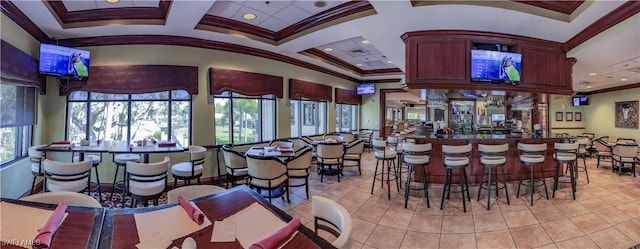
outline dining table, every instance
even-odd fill
[[[79,161],[84,161],[85,157],[85,153],[105,153],[109,152],[112,147],[116,142],[110,141],[103,141],[99,142],[93,141],[86,144],[69,142],[54,142],[50,144],[37,148],[38,151],[46,152],[64,152],[79,153]]]
[[[286,158],[290,158],[295,156],[295,151],[293,148],[277,147],[274,146],[270,147],[265,147],[253,146],[244,154],[246,154],[254,156],[263,157],[273,157]]]

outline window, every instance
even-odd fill
[[[336,130],[340,132],[345,132],[356,131],[358,128],[358,105],[344,104],[336,104],[337,113],[336,118]]]
[[[214,95],[214,119],[216,144],[240,144],[245,143],[269,141],[275,138],[276,124],[276,97],[272,94],[260,96],[247,96],[234,93],[226,92],[219,95]]]
[[[0,164],[4,166],[16,160],[26,157],[28,154],[28,149],[31,145],[32,137],[32,127],[34,123],[35,103],[35,88],[5,84],[0,84],[0,91],[3,95],[0,99],[0,113],[1,117],[0,134]]]
[[[109,94],[78,91],[74,92],[68,97],[67,128],[67,138],[71,141],[78,141],[84,139],[95,140],[100,139],[122,141],[134,141],[152,138],[158,140],[175,140],[184,146],[191,144],[191,130],[191,96],[188,92],[181,90],[141,94]]]
[[[291,100],[292,112],[291,136],[296,137],[306,135],[317,135],[326,133],[327,103],[322,101],[295,100]]]

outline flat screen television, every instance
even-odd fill
[[[474,81],[481,81],[495,83],[509,83],[515,85],[519,84],[521,76],[520,77],[521,67],[521,54],[505,52],[485,50],[471,50],[471,79]]]
[[[375,94],[375,87],[373,83],[362,83],[357,85],[357,94],[360,95],[366,95]]]
[[[505,120],[505,114],[492,114],[491,119],[494,122],[504,122]]]
[[[64,78],[84,79],[88,78],[89,74],[90,52],[86,50],[84,50],[48,44],[41,44],[40,48],[39,67],[39,73]]]
[[[586,96],[575,96],[573,97],[572,98],[572,105],[575,106],[584,106],[589,104],[588,101],[588,97]]]

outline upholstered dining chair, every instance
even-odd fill
[[[333,200],[319,196],[312,196],[312,213],[314,217],[314,223],[315,233],[317,234],[319,229],[320,230],[326,231],[337,237],[332,243],[333,246],[340,249],[347,249],[351,248],[351,235],[353,227],[352,219],[350,213],[342,206]]]
[[[320,171],[321,178],[321,182],[323,181],[324,175],[337,175],[338,181],[340,183],[340,173],[342,169],[343,155],[344,151],[344,147],[342,143],[319,143],[317,146],[317,163]],[[333,166],[337,167],[334,170]],[[325,168],[326,165],[329,168]]]
[[[197,179],[198,184],[201,184],[200,179],[202,175],[203,165],[205,162],[206,148],[199,146],[189,146],[190,161],[178,163],[171,166],[171,172],[174,179],[173,188],[175,188],[178,180],[184,180],[185,185],[189,185],[192,179]]]
[[[139,200],[143,201],[143,205],[147,206],[149,200],[153,200],[154,205],[158,205],[158,199],[164,192],[167,186],[167,178],[170,161],[169,157],[165,157],[163,161],[152,163],[139,163],[131,161],[127,162],[127,175],[129,191],[132,195],[131,207],[136,207],[138,199]]]
[[[611,168],[613,172],[617,167],[619,176],[621,175],[625,165],[630,165],[630,169],[634,177],[636,177],[636,158],[638,155],[638,146],[635,144],[618,144],[613,147],[612,154],[612,158],[614,167]]]
[[[361,170],[361,158],[362,154],[364,151],[364,147],[365,143],[363,140],[359,139],[351,142],[347,145],[345,147],[343,158],[343,168],[346,167],[357,167],[359,175],[362,175]],[[355,165],[349,164],[345,164],[345,162],[355,162]]]
[[[612,153],[612,148],[608,145],[606,141],[600,138],[594,141],[594,147],[596,152],[597,162],[597,168],[599,168],[600,162],[602,159],[603,161],[608,158],[611,159]],[[612,164],[612,168],[613,166],[613,160],[611,160]]]
[[[101,208],[102,206],[96,199],[90,196],[84,194],[72,192],[47,192],[30,195],[22,198],[19,200],[28,201],[42,203],[54,204],[58,204],[64,201],[67,205],[72,206],[90,207],[97,208]]]
[[[274,139],[269,142],[268,146],[274,146],[282,148],[293,148],[294,142],[293,140],[289,139]]]
[[[294,157],[286,159],[285,161],[287,168],[289,180],[289,187],[298,187],[305,186],[305,191],[307,199],[309,198],[309,184],[308,180],[309,174],[309,169],[311,165],[313,147],[310,145],[305,145],[305,146],[296,151]],[[294,185],[291,184],[291,179],[302,179],[305,181],[303,183]]]
[[[248,154],[246,155],[248,168],[249,182],[249,187],[254,188],[271,202],[271,199],[275,197],[282,197],[284,200],[284,194],[286,194],[287,201],[291,202],[289,198],[288,171],[286,164],[276,157],[271,157],[255,156]],[[264,190],[268,192],[266,196],[261,192]]]
[[[94,190],[92,189],[97,189],[100,199],[101,201],[102,199],[101,189],[100,186],[101,186],[98,167],[102,161],[102,153],[98,154],[85,154],[84,156],[84,160],[91,160],[92,162],[92,168],[94,169],[95,173],[95,181],[96,186],[91,189]],[[76,152],[72,152],[72,162],[79,162],[80,158],[80,156],[73,156]],[[89,184],[91,185],[91,181]]]
[[[46,180],[45,191],[50,191],[54,192],[59,191],[80,192],[86,189],[89,195],[91,194],[91,190],[90,185],[92,161],[90,160],[79,162],[65,163],[46,159],[43,161],[43,165]]]
[[[344,141],[349,143],[355,140],[355,136],[353,134],[349,133],[342,133],[342,138]]]
[[[226,190],[226,189],[218,186],[208,185],[192,185],[188,186],[185,186],[174,189],[167,192],[167,203],[169,204],[178,202],[178,196],[182,196],[188,200],[194,199],[212,194]]]
[[[37,149],[46,145],[37,145],[35,146],[31,146],[28,150],[28,154],[31,164],[31,170],[33,177],[33,179],[30,193],[33,194],[34,188],[36,181],[37,177],[44,177],[44,171],[42,166],[42,162],[45,158],[45,153],[37,150]]]
[[[223,149],[224,160],[226,168],[227,179],[226,180],[226,187],[229,187],[229,183],[231,183],[231,186],[235,186],[238,179],[243,179],[247,178],[248,174],[248,170],[247,163],[246,159],[243,153],[235,150],[230,145],[225,145],[221,148]]]

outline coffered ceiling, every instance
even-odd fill
[[[283,61],[355,81],[396,82],[402,78],[405,67],[405,48],[400,36],[406,32],[422,30],[474,30],[518,35],[565,43],[568,57],[576,58],[577,62],[574,66],[573,84],[576,92],[598,91],[609,88],[640,84],[640,2],[619,0],[593,1],[413,1],[406,0],[388,1],[316,1],[190,0],[121,0],[114,4],[100,0],[31,1],[2,0],[2,11],[43,42],[54,43],[53,36],[61,45],[76,46],[89,46],[131,44],[171,44],[209,48],[254,55]]]

